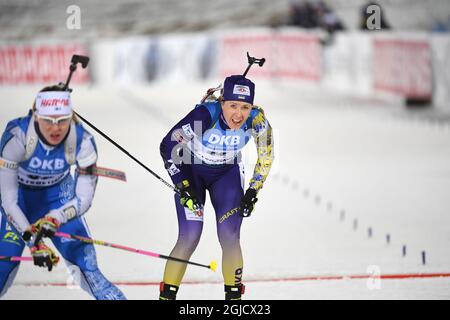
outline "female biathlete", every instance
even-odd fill
[[[240,299],[245,289],[242,283],[243,267],[243,259],[240,244],[240,229],[243,217],[250,215],[257,200],[257,195],[267,177],[273,161],[273,148],[272,129],[261,108],[253,105],[255,92],[255,84],[243,75],[233,75],[225,79],[221,97],[199,104],[186,116],[172,128],[162,141],[160,150],[165,166],[172,180],[181,193],[175,195],[175,200],[179,229],[179,236],[170,256],[189,260],[197,245],[201,235],[203,224],[203,210],[208,190],[216,215],[217,231],[223,254],[222,261],[222,269],[225,287],[225,300]],[[186,264],[174,261],[167,261],[163,281],[160,286],[160,300],[176,300],[176,295],[186,269]],[[244,175],[240,151],[252,137],[256,140],[258,160],[248,188],[244,195]]]
[[[53,250],[46,245],[43,239],[39,240],[38,235],[49,237],[69,266],[79,268],[81,287],[97,299],[107,300],[126,299],[118,288],[105,278],[97,266],[96,255],[93,245],[77,241],[53,237],[57,231],[89,237],[87,226],[83,216],[90,207],[93,200],[98,178],[92,173],[97,161],[97,151],[94,139],[77,121],[73,114],[70,93],[61,86],[49,86],[38,92],[33,108],[27,116],[10,121],[2,136],[0,144],[0,257],[21,256],[25,246],[29,247],[35,265],[47,267],[50,272],[60,259]],[[12,283],[19,266],[19,262],[7,261],[0,258],[0,298]],[[78,166],[74,179],[69,170],[74,165]]]

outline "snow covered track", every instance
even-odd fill
[[[375,279],[385,280],[400,279],[412,279],[435,278],[446,278],[450,277],[450,273],[432,273],[428,274],[391,274],[379,275],[377,278],[370,275],[335,275],[313,276],[286,277],[274,278],[247,279],[245,283],[259,283],[282,282],[314,281],[346,280]],[[118,281],[113,284],[121,286],[159,286],[161,281],[136,281],[134,282]],[[17,286],[22,286],[31,287],[38,286],[61,287],[71,286],[70,284],[64,283],[59,283],[45,282],[40,283],[36,282],[32,282],[28,283],[16,283]],[[192,285],[215,284],[222,284],[222,281],[183,281],[183,285]]]
[[[257,102],[262,105],[275,131],[275,163],[252,216],[244,221],[241,234],[242,247],[245,261],[243,282],[247,284],[246,299],[450,299],[449,210],[448,191],[450,187],[450,132],[409,118],[402,106],[360,99],[355,100],[326,91],[291,83],[257,81]],[[217,81],[204,83],[158,84],[128,88],[125,95],[120,87],[75,87],[73,97],[76,110],[163,177],[167,177],[159,153],[159,143],[166,131],[198,101],[206,89],[215,85]],[[93,206],[86,216],[92,237],[168,254],[176,239],[177,227],[173,204],[173,194],[101,137],[94,133],[99,149],[99,165],[124,170],[127,175],[127,184],[100,178]],[[162,276],[165,262],[99,246],[97,250],[99,264],[105,275],[118,284],[129,299],[157,299],[157,285]],[[50,273],[35,267],[30,263],[23,263],[19,271],[16,282],[4,299],[89,299],[85,292],[65,287],[74,280],[66,274],[63,263]],[[220,272],[210,274],[196,268],[188,268],[179,299],[223,299],[223,290]],[[4,128],[8,120],[25,114],[39,87],[0,87],[0,97],[9,104],[0,108],[0,127]],[[221,260],[212,208],[208,200],[205,210],[205,227],[198,249],[191,259],[198,261]],[[247,174],[251,175],[254,150],[250,145],[247,156]],[[375,278],[381,280],[379,290],[368,288]],[[419,255],[425,249],[427,253],[427,262],[424,266]],[[406,243],[408,247],[407,255],[402,256],[402,247]],[[373,229],[371,238],[367,233],[369,226]],[[352,222],[356,219],[359,224],[355,230]],[[386,234],[390,234],[390,244],[386,243]]]

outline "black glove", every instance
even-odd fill
[[[42,267],[47,267],[49,272],[50,271],[51,271],[53,267],[57,265],[59,261],[59,257],[54,253],[52,249],[48,247],[42,242],[40,242],[40,243],[30,248],[31,254],[33,258],[34,264],[34,265]]]
[[[43,238],[44,237],[53,237],[58,230],[60,226],[60,224],[58,220],[52,217],[48,216],[44,216],[44,217],[40,219],[31,226],[31,232],[36,235],[41,234]]]
[[[249,217],[251,214],[254,208],[254,204],[256,203],[258,199],[256,198],[257,194],[256,190],[251,188],[249,188],[242,199],[240,205],[240,215],[243,217]]]
[[[193,189],[190,185],[188,180],[183,180],[182,182],[177,184],[177,188],[179,189],[180,193],[180,204],[192,211],[197,211],[201,209],[201,206],[197,198]]]

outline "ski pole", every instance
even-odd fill
[[[90,127],[102,136],[116,147],[130,158],[133,160],[164,184],[171,189],[176,193],[180,194],[180,191],[174,186],[169,183],[145,165],[139,160],[131,154],[125,149],[96,127],[86,119],[76,112],[74,111],[75,114],[84,122]]]
[[[208,265],[198,263],[183,259],[173,257],[152,252],[133,248],[121,245],[111,243],[99,240],[97,240],[81,236],[75,235],[59,232],[58,231],[55,235],[62,238],[72,239],[91,244],[99,245],[127,251],[132,252],[139,254],[163,259],[170,260],[202,267],[216,271],[217,267],[217,262],[213,261]]]
[[[5,262],[11,262],[28,261],[33,261],[33,259],[32,257],[28,257],[10,256],[0,256],[0,261]]]
[[[121,151],[133,160],[172,190],[176,193],[180,195],[180,190],[166,181],[153,171],[145,165],[121,146],[83,117],[78,113],[74,111],[77,116],[90,127],[119,149]],[[90,59],[86,56],[77,55],[73,55],[71,60],[71,64],[69,69],[70,71],[67,79],[65,84],[61,84],[65,90],[72,91],[69,87],[70,82],[72,77],[72,74],[76,71],[78,63],[81,63],[82,68],[87,68]]]

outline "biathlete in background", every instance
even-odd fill
[[[89,232],[83,215],[87,212],[92,203],[97,183],[97,176],[92,173],[96,167],[97,151],[93,136],[82,127],[73,114],[70,92],[60,85],[43,88],[38,94],[33,108],[27,116],[10,121],[5,129],[0,144],[0,256],[21,256],[25,246],[28,246],[35,264],[42,267],[47,267],[50,272],[60,259],[53,250],[46,245],[43,239],[36,239],[36,235],[49,237],[68,265],[77,267],[80,273],[81,287],[96,298],[106,300],[125,299],[123,293],[102,274],[98,267],[94,245],[81,242],[53,237],[57,231],[89,237]],[[12,283],[19,267],[19,262],[0,261],[0,297],[4,294]],[[70,172],[71,166],[76,166],[77,170],[74,178]]]

